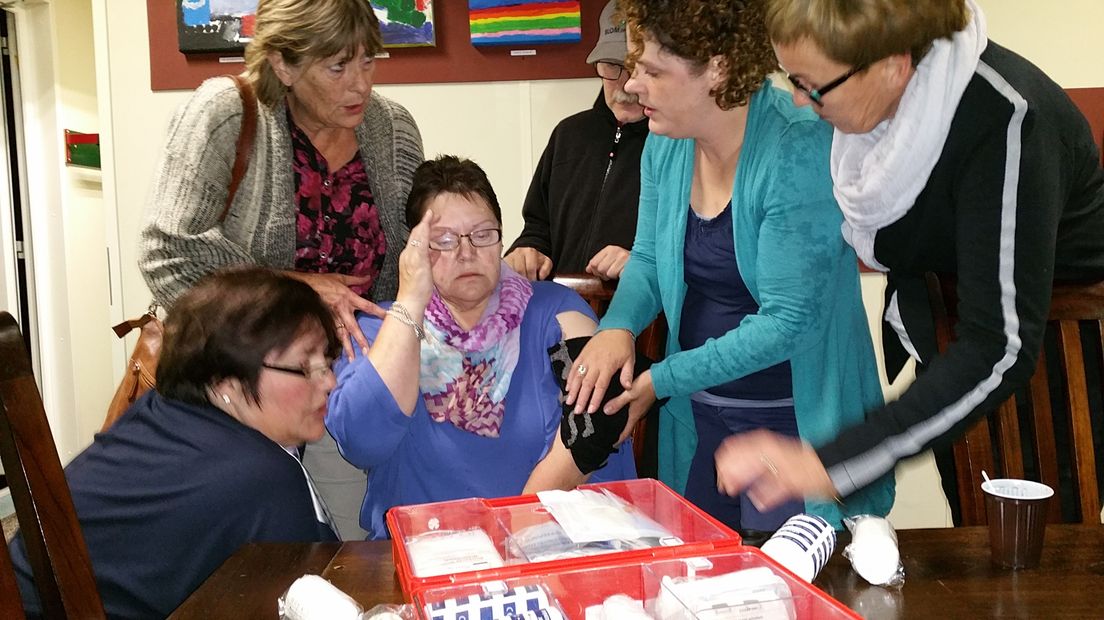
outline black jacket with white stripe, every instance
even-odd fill
[[[940,158],[916,203],[901,219],[876,233],[875,256],[889,270],[888,279],[908,337],[927,368],[900,399],[868,414],[866,422],[816,450],[839,492],[845,496],[893,468],[897,461],[939,443],[954,440],[974,419],[993,409],[1030,378],[1041,348],[1053,280],[1104,280],[1104,180],[1099,153],[1086,120],[1061,88],[1031,63],[990,41],[958,106]],[[937,355],[922,274],[930,271],[956,274],[959,300],[956,340],[943,355]],[[889,339],[897,340],[891,327],[885,325]]]

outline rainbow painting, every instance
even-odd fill
[[[557,0],[469,0],[469,19],[472,44],[476,46],[501,45],[523,45],[557,43],[573,43],[581,40],[580,6],[578,0],[567,1]]]

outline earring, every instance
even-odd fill
[[[224,392],[221,396],[222,401],[227,405],[231,405],[231,400],[229,396],[225,393]]]

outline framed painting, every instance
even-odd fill
[[[436,35],[434,27],[432,0],[370,0],[380,22],[380,27],[384,48],[409,47],[424,47],[436,45]]]
[[[178,30],[179,50],[184,53],[199,53],[242,52],[252,36],[257,5],[257,0],[178,0]]]
[[[469,0],[469,20],[472,44],[476,46],[503,45],[526,45],[556,43],[573,43],[581,41],[580,3],[576,0]]]
[[[199,53],[242,52],[252,36],[258,0],[178,0],[179,50],[184,53]],[[384,47],[401,47],[434,46],[436,42],[432,6],[432,0],[370,0],[379,20]]]

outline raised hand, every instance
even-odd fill
[[[433,291],[432,268],[429,256],[429,238],[432,225],[437,221],[438,216],[428,208],[421,221],[411,230],[408,241],[399,258],[399,287],[396,300],[406,306],[411,312],[420,313],[426,306]]]

